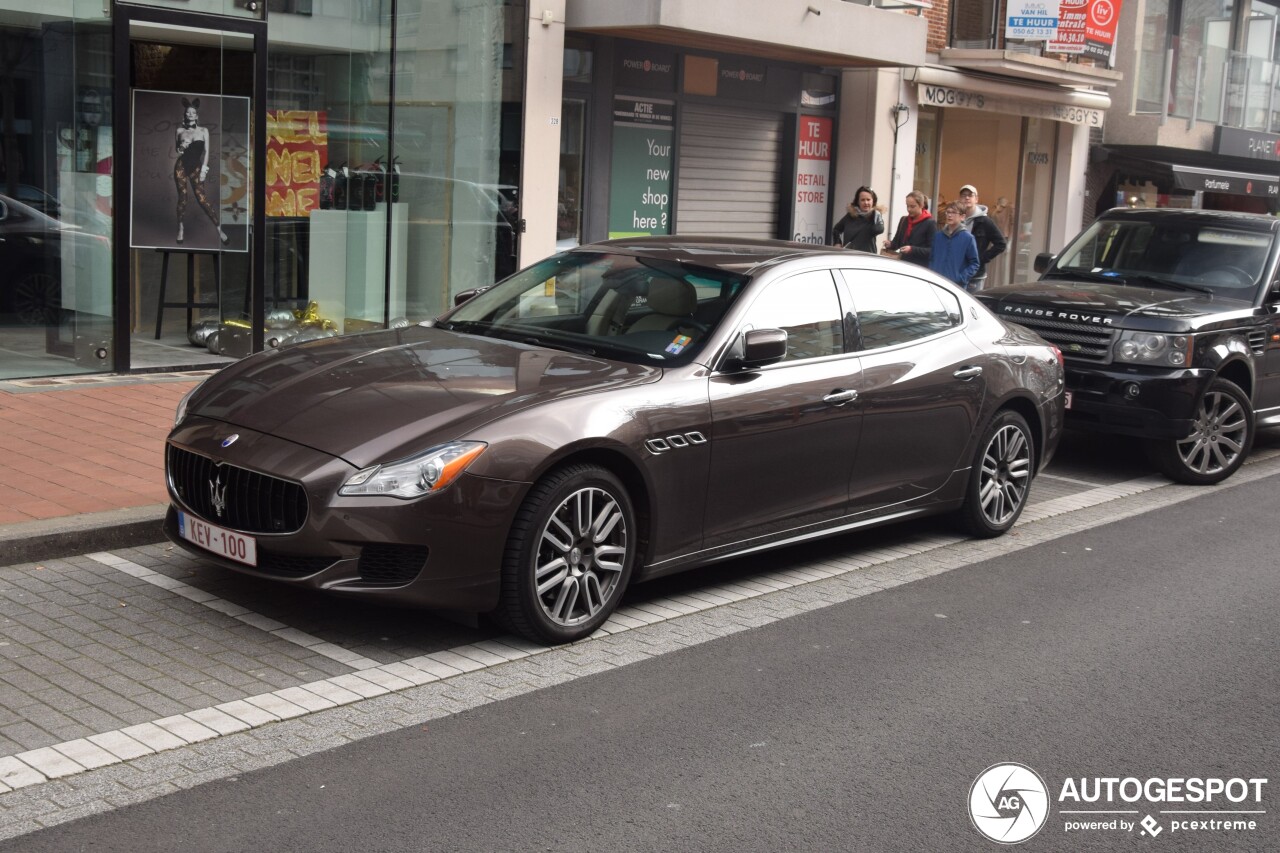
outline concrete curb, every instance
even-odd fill
[[[166,540],[162,528],[167,506],[159,504],[0,526],[0,563],[7,565],[56,559],[77,554],[158,543]]]

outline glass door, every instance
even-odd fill
[[[255,101],[261,74],[258,53],[266,40],[253,32],[192,26],[187,23],[207,23],[208,17],[152,13],[157,19],[129,20],[125,52],[127,91],[128,171],[120,175],[123,192],[122,216],[126,217],[125,272],[117,290],[127,309],[117,323],[117,337],[127,337],[125,370],[177,369],[224,363],[262,348],[262,300],[253,283],[261,281],[262,251],[254,246],[255,216],[258,109]]]

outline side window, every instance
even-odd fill
[[[939,333],[959,325],[962,317],[959,301],[955,295],[929,282],[905,275],[867,271],[846,270],[841,272],[852,296],[863,349],[873,349],[907,343]]]
[[[796,275],[773,283],[753,303],[747,315],[746,325],[750,328],[780,328],[788,333],[788,349],[785,362],[843,353],[844,347],[840,303],[831,274],[824,270]]]

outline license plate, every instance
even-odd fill
[[[1067,409],[1071,409],[1072,405],[1072,392],[1068,391],[1064,391],[1065,407]]]
[[[251,566],[256,566],[256,539],[209,523],[179,511],[177,516],[180,535],[188,541],[206,550],[229,559]]]

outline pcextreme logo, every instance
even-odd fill
[[[1256,831],[1265,817],[1264,792],[1269,779],[1260,777],[1096,777],[1065,777],[1057,791],[1057,808],[1062,833],[1115,834],[1151,840],[1168,831],[1168,837],[1190,834],[1200,835],[1204,844],[1212,844],[1211,836]],[[1049,789],[1042,777],[1028,766],[1006,761],[987,768],[972,782],[968,803],[971,822],[984,837],[1002,844],[1016,844],[1034,837],[1046,824],[1052,823]]]

